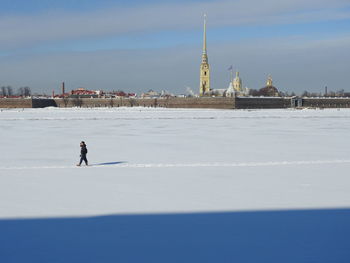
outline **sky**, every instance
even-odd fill
[[[51,93],[53,89],[58,93],[60,84],[64,80],[68,90],[82,87],[95,90],[121,90],[140,93],[151,89],[159,91],[164,90],[178,94],[185,93],[188,86],[197,94],[199,89],[199,69],[202,51],[203,15],[207,14],[208,57],[211,69],[211,88],[228,88],[230,77],[228,69],[232,64],[234,69],[239,71],[243,81],[243,86],[254,89],[258,89],[264,86],[268,75],[272,75],[276,87],[282,91],[301,93],[305,90],[322,93],[326,85],[329,90],[350,90],[348,78],[350,71],[350,0],[264,0],[201,0],[152,0],[148,1],[76,0],[0,0],[0,86],[9,85],[14,87],[29,86],[35,93]]]

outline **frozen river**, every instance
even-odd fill
[[[40,254],[28,250],[26,256],[32,258],[34,262],[118,262],[177,262],[261,262],[349,262],[350,242],[344,240],[343,234],[350,234],[350,176],[350,110],[264,110],[254,111],[124,108],[102,109],[49,109],[5,110],[0,112],[0,228],[8,240],[6,253],[0,254],[0,262],[15,262],[24,258],[8,251],[19,241],[22,251],[29,244],[22,240],[34,234],[33,244],[43,245],[48,252]],[[79,143],[83,139],[89,150],[88,157],[91,167],[76,167],[79,157]],[[65,242],[75,244],[76,254],[65,247],[64,253],[75,255],[75,260],[60,256],[54,247]],[[123,251],[115,254],[110,247],[98,247],[101,242],[105,245],[115,242]],[[90,230],[95,240],[86,243],[82,241]],[[134,245],[139,248],[140,254],[126,254]],[[23,229],[14,237],[9,229]],[[321,249],[327,246],[333,253],[327,254]],[[174,248],[182,253],[171,258]],[[96,254],[86,252],[97,246]],[[320,252],[313,251],[320,246]],[[258,254],[249,253],[250,249]]]

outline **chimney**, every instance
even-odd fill
[[[65,92],[65,84],[66,83],[62,82],[62,96],[64,96]]]

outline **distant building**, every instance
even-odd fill
[[[148,92],[144,93],[141,94],[141,97],[144,98],[158,98],[162,95],[161,94],[153,90],[149,90]]]
[[[204,27],[203,42],[203,46],[202,61],[200,67],[200,96],[204,96],[209,94],[211,89],[210,88],[210,70],[207,53],[206,31],[206,14],[204,17]]]
[[[175,97],[175,95],[174,94],[169,92],[170,91],[162,90],[160,94],[160,97],[167,98],[171,97]]]
[[[231,80],[228,88],[225,93],[226,98],[227,97],[242,96],[247,96],[249,93],[249,89],[247,88],[243,88],[242,84],[242,80],[239,75],[239,72],[236,72],[236,76],[233,80],[232,77],[232,72],[231,75]]]
[[[70,96],[70,97],[74,97],[87,98],[95,98],[99,97],[99,96],[98,92],[84,89],[85,88],[79,88],[75,90],[72,90]]]
[[[138,95],[135,93],[127,93],[123,91],[119,90],[120,91],[115,91],[106,93],[105,96],[105,97],[114,98],[134,98]]]
[[[225,93],[225,96],[228,97],[235,97],[236,93],[232,83],[232,81],[231,81],[228,88]]]
[[[273,85],[273,81],[271,75],[269,75],[266,84],[266,86],[260,89],[259,92],[261,95],[265,96],[278,97],[280,95],[278,89],[274,86]]]
[[[209,93],[210,96],[215,97],[224,97],[227,91],[227,89],[212,89]]]

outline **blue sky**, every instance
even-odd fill
[[[135,1],[124,1],[102,0],[85,0],[81,1],[67,0],[59,0],[61,1],[53,0],[25,0],[27,1],[19,0],[1,0],[1,13],[6,14],[19,14],[17,13],[29,14],[27,13],[35,14],[44,12],[48,10],[52,10],[56,9],[68,11],[81,11],[94,10],[97,8],[107,8],[112,5],[127,6],[143,5],[146,2],[141,0]],[[151,2],[157,3],[166,2],[171,2],[168,0],[164,0],[162,1],[148,1]]]
[[[47,92],[57,87],[61,81],[65,80],[70,88],[84,87],[94,89],[123,89],[139,92],[150,89],[165,89],[178,93],[184,92],[188,86],[197,91],[201,49],[203,13],[208,13],[208,49],[212,70],[212,87],[223,88],[228,85],[227,67],[231,64],[240,71],[245,86],[256,89],[264,85],[266,74],[272,74],[276,86],[283,90],[301,92],[306,89],[316,91],[326,85],[335,90],[343,89],[350,90],[346,77],[350,74],[343,67],[349,59],[350,31],[350,2],[343,0],[326,1],[322,0],[303,1],[299,0],[289,1],[266,0],[263,5],[259,0],[179,1],[119,1],[103,0],[99,1],[87,0],[83,1],[15,0],[0,0],[0,85],[28,85],[38,92]],[[142,78],[142,86],[134,75],[136,71]],[[294,80],[296,73],[301,81],[296,85]],[[313,65],[307,70],[300,68],[304,65]],[[116,68],[114,73],[110,67]],[[67,63],[70,69],[67,73]],[[174,69],[177,76],[173,76]]]

